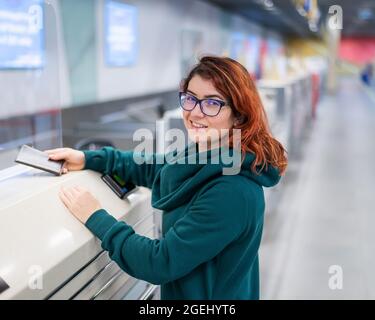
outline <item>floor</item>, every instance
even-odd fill
[[[306,134],[301,152],[302,158],[291,162],[282,187],[276,196],[277,204],[273,210],[267,210],[262,244],[260,251],[261,275],[261,299],[375,299],[375,171],[374,167],[375,151],[375,93],[363,88],[357,79],[342,78],[339,83],[337,95],[325,97],[320,103],[316,120]]]

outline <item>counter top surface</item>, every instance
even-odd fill
[[[73,172],[60,176],[55,176],[39,170],[19,165],[0,172],[0,277],[11,287],[0,294],[0,299],[19,298],[26,298],[30,295],[29,288],[38,285],[38,279],[42,278],[43,288],[37,288],[32,296],[36,298],[43,298],[64,279],[66,279],[94,257],[101,251],[100,241],[65,208],[58,195],[61,186],[67,187],[77,185],[87,188],[100,202],[105,209],[116,218],[125,220],[131,224],[152,210],[150,202],[150,190],[141,187],[124,200],[117,197],[101,179],[99,173],[88,170]]]

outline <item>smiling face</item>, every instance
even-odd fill
[[[195,142],[199,143],[200,149],[204,149],[204,146],[213,147],[214,142],[217,142],[217,137],[220,137],[220,129],[229,129],[233,128],[235,118],[232,109],[227,105],[222,107],[218,115],[211,117],[204,114],[201,110],[198,103],[192,111],[183,110],[183,116],[184,124],[189,134],[190,139]],[[204,79],[198,75],[194,75],[188,84],[187,93],[199,99],[203,99],[210,98],[224,101],[226,100],[216,89],[210,80]]]

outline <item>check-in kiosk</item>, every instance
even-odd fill
[[[155,239],[158,235],[158,228],[150,200],[150,190],[141,187],[122,199],[115,194],[101,178],[99,173],[88,170],[73,172],[60,176],[54,176],[36,169],[18,165],[13,167],[0,171],[0,299],[144,299],[157,298],[159,287],[131,277],[120,269],[115,262],[111,261],[107,253],[102,250],[100,241],[68,211],[59,198],[58,193],[62,186],[66,187],[77,185],[87,188],[100,202],[105,209],[116,218],[125,221],[133,227],[137,233]]]
[[[258,82],[258,89],[269,119],[271,130],[274,135],[283,145],[287,149],[290,156],[299,155],[303,136],[305,130],[310,124],[312,117],[312,78],[311,74],[307,73],[292,77],[285,80],[262,80]]]
[[[266,112],[272,134],[284,147],[287,151],[289,160],[298,157],[301,151],[302,139],[310,123],[312,115],[312,97],[311,74],[301,74],[301,75],[278,80],[265,79],[258,81],[257,86],[260,96]],[[282,183],[270,189],[265,188],[265,197],[270,212],[277,207],[278,201],[278,192],[282,187]]]

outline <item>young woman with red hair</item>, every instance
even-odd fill
[[[152,206],[163,211],[162,238],[154,240],[136,234],[131,226],[112,217],[88,191],[79,187],[60,190],[60,197],[66,207],[102,241],[102,246],[124,271],[135,277],[161,286],[161,299],[259,299],[259,273],[258,252],[263,228],[264,200],[263,188],[277,184],[287,165],[285,150],[279,142],[273,138],[268,127],[266,116],[255,86],[247,70],[239,63],[229,58],[208,56],[202,58],[182,83],[179,97],[185,126],[193,143],[178,157],[187,159],[193,156],[185,151],[192,145],[198,149],[193,157],[204,154],[210,158],[224,147],[233,147],[233,129],[241,129],[240,146],[242,153],[239,173],[232,175],[223,175],[223,162],[203,164],[187,162],[157,164],[156,161],[138,164],[133,153],[106,147],[97,151],[79,151],[67,148],[48,150],[51,159],[65,160],[65,171],[71,170],[92,169],[103,173],[116,174],[126,181],[152,189]],[[229,131],[228,146],[224,146],[208,132]]]

